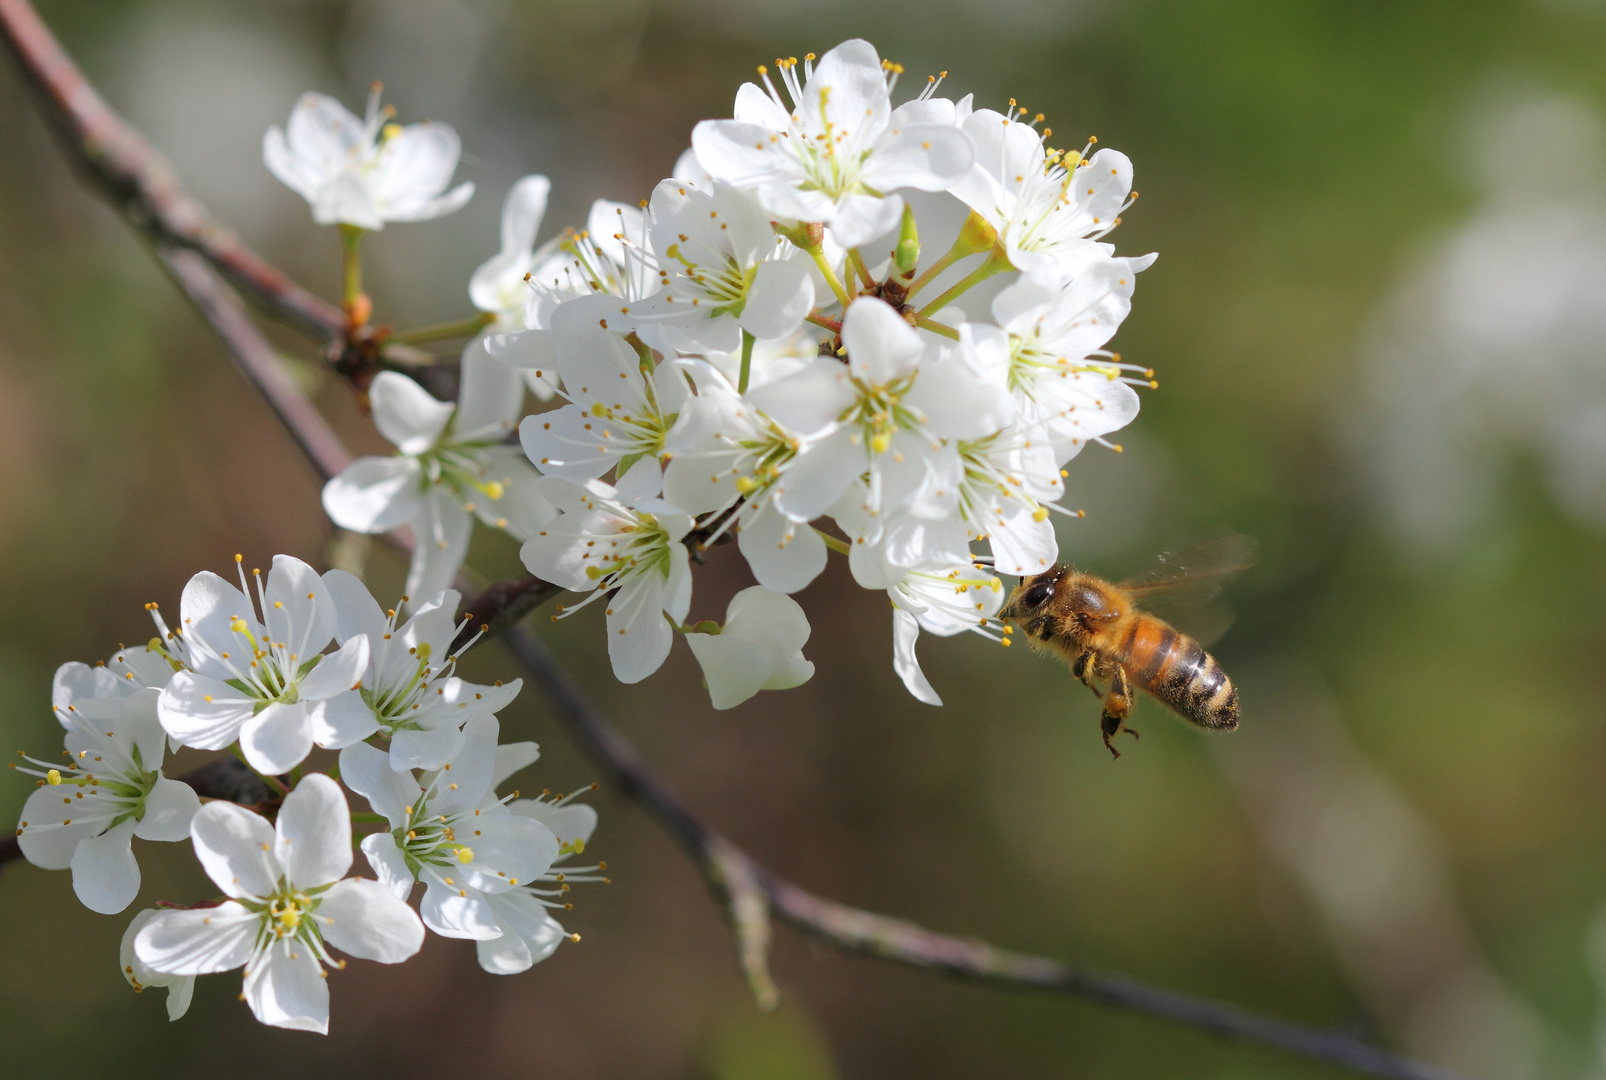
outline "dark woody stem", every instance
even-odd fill
[[[1197,1028],[1222,1037],[1257,1043],[1393,1080],[1456,1080],[1450,1073],[1394,1055],[1349,1034],[1314,1029],[1141,984],[1121,976],[1096,975],[1050,959],[1006,951],[974,938],[938,934],[906,921],[842,905],[777,877],[694,816],[518,619],[559,590],[538,578],[528,577],[491,585],[465,605],[473,629],[497,630],[569,732],[625,796],[644,808],[695,861],[732,924],[740,964],[760,1005],[773,1007],[778,997],[767,960],[772,916],[845,950],[994,985],[1066,994]],[[41,110],[57,131],[66,155],[95,190],[124,213],[286,427],[319,475],[328,479],[352,459],[319,414],[284,376],[272,348],[248,318],[230,284],[268,311],[325,343],[342,340],[341,311],[304,291],[213,221],[148,145],[103,103],[25,0],[0,0],[0,35],[38,94]],[[222,756],[181,778],[202,796],[264,807],[276,798],[267,781],[231,756]],[[15,837],[0,838],[0,865],[19,856]],[[392,536],[392,545],[406,549],[408,539]]]

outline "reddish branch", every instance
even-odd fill
[[[773,1004],[777,992],[766,968],[771,915],[840,948],[993,985],[1071,994],[1123,1009],[1183,1023],[1228,1038],[1258,1043],[1395,1080],[1455,1080],[1447,1072],[1400,1057],[1346,1034],[1318,1030],[1140,984],[1124,977],[1089,973],[1054,960],[1000,949],[981,940],[940,934],[909,922],[836,903],[775,876],[693,815],[518,619],[557,590],[539,579],[529,577],[493,584],[464,607],[502,636],[576,741],[590,753],[622,793],[647,809],[697,864],[727,913],[737,940],[739,961],[760,1004]],[[106,107],[25,0],[0,0],[0,33],[40,97],[41,104],[75,167],[151,241],[158,259],[226,346],[237,365],[269,403],[319,473],[327,479],[344,467],[350,456],[314,408],[285,376],[272,348],[246,316],[230,283],[263,307],[326,344],[343,342],[340,311],[296,286],[210,218],[145,141]],[[230,757],[183,776],[201,795],[252,804],[263,800],[265,787]],[[17,855],[15,838],[0,839],[0,864]]]

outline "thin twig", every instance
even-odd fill
[[[0,0],[0,34],[44,104],[44,115],[60,139],[69,161],[135,228],[153,240],[198,250],[233,283],[268,311],[325,341],[341,333],[343,322],[339,309],[304,289],[248,248],[186,191],[170,167],[139,133],[108,107],[26,0]]]
[[[527,577],[494,585],[473,601],[478,619],[508,625],[502,637],[553,705],[564,725],[628,797],[643,806],[696,861],[731,921],[742,968],[761,1004],[774,1003],[775,987],[767,968],[771,914],[840,948],[995,985],[1069,993],[1119,1008],[1187,1024],[1225,1037],[1255,1042],[1395,1080],[1454,1080],[1452,1074],[1399,1057],[1346,1034],[1316,1030],[1141,984],[1119,976],[1094,975],[1050,959],[1006,951],[976,939],[956,938],[820,897],[775,876],[693,815],[516,617],[551,593],[549,584]],[[216,225],[143,140],[104,105],[25,0],[0,0],[0,33],[35,87],[72,163],[151,240],[156,255],[325,478],[338,472],[351,458],[315,409],[285,376],[271,347],[251,323],[219,272],[263,307],[320,339],[339,338],[342,323],[337,309],[303,291]],[[246,789],[225,757],[183,777],[205,795],[255,802],[262,799],[258,788]],[[0,864],[16,856],[16,840],[0,838]]]

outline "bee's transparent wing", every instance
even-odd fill
[[[1259,541],[1243,534],[1229,534],[1179,553],[1162,555],[1153,570],[1118,584],[1138,607],[1172,623],[1207,646],[1226,632],[1233,620],[1233,613],[1226,605],[1216,602],[1226,582],[1256,561]]]

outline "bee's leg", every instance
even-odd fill
[[[1072,668],[1073,674],[1098,697],[1104,696],[1095,685],[1093,681],[1097,672],[1098,660],[1097,655],[1093,650],[1089,649],[1080,654],[1073,663]]]
[[[1111,742],[1113,736],[1124,729],[1137,738],[1138,732],[1125,727],[1125,721],[1132,707],[1133,699],[1124,668],[1116,664],[1113,673],[1110,691],[1105,700],[1101,721],[1101,727],[1104,743],[1116,759],[1121,755]]]

